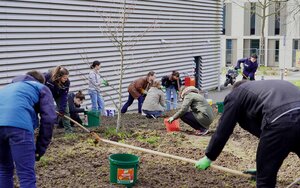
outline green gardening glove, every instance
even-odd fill
[[[107,80],[103,80],[102,83],[104,86],[108,86],[109,84]]]
[[[256,173],[256,169],[246,169],[248,170],[244,170],[243,173],[246,174],[254,175],[255,177]]]
[[[210,167],[212,161],[207,157],[206,156],[200,159],[200,160],[195,163],[195,167],[200,170],[205,170],[209,167]]]
[[[173,116],[172,118],[171,116],[168,120],[169,123],[172,123],[174,120]]]

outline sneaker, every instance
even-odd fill
[[[207,130],[202,131],[200,130],[196,130],[195,133],[195,135],[202,136],[206,135],[206,133],[207,135],[209,131]]]

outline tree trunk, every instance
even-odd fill
[[[264,34],[266,18],[266,13],[267,5],[266,7],[267,1],[268,0],[264,0],[264,2],[262,10],[263,10],[262,17],[262,22],[261,33],[260,42],[259,57],[260,65],[265,65],[265,34]]]
[[[117,124],[116,131],[117,133],[121,126],[121,117],[122,99],[122,86],[124,71],[124,36],[126,17],[126,0],[124,0],[123,10],[122,15],[122,23],[121,28],[122,26],[121,34],[122,32],[121,40],[119,44],[120,48],[119,46],[120,60],[120,72],[119,89],[119,98],[118,102],[119,102],[118,106],[119,106],[117,110],[118,110]]]

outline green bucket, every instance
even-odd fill
[[[129,187],[135,184],[137,179],[137,169],[139,161],[139,157],[136,156],[131,154],[127,154],[123,153],[125,154],[113,154],[109,156],[110,166],[110,182],[128,186]]]
[[[85,126],[88,127],[92,127],[99,126],[100,124],[100,116],[101,118],[100,114],[102,114],[98,111],[88,111],[86,112],[88,120],[88,125]]]
[[[216,105],[217,105],[218,113],[223,113],[224,109],[224,103],[222,102],[217,102]]]

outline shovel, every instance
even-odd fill
[[[98,142],[102,141],[103,142],[108,143],[113,145],[131,149],[135,150],[152,154],[168,158],[179,160],[190,163],[194,164],[198,161],[191,159],[182,157],[169,154],[161,152],[143,148],[130,145],[122,143],[116,142],[101,138],[100,137],[97,133],[91,131],[85,127],[80,124],[76,121],[69,117],[65,115],[63,117],[69,120],[82,129],[86,132],[91,134],[96,140]],[[220,171],[226,172],[235,175],[241,176],[252,179],[252,175],[243,173],[243,172],[231,169],[224,167],[211,164],[210,167],[211,168],[216,169]],[[59,115],[59,112],[55,112],[58,113]]]

